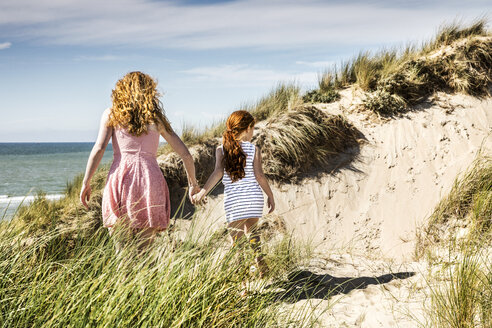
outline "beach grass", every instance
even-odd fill
[[[366,95],[362,100],[361,108],[383,115],[392,115],[406,111],[412,106],[422,101],[436,91],[459,92],[476,96],[489,95],[489,85],[492,81],[492,43],[491,34],[487,27],[487,18],[479,18],[469,24],[457,22],[442,25],[434,38],[419,45],[414,43],[403,46],[380,50],[374,53],[367,51],[362,51],[356,56],[337,65],[327,68],[321,80],[328,81],[322,85],[334,90],[351,86],[355,86],[364,91]],[[321,83],[319,89],[310,91],[321,93],[323,89]]]
[[[456,179],[449,193],[441,200],[418,236],[416,250],[417,258],[426,255],[432,257],[433,248],[443,246],[453,251],[458,251],[462,252],[474,245],[479,249],[491,244],[492,230],[492,158],[480,151],[471,166]],[[457,231],[463,231],[464,235],[457,239]]]
[[[313,106],[301,106],[276,117],[267,123],[266,127],[258,133],[253,141],[262,151],[265,175],[272,180],[282,182],[292,182],[314,168],[321,170],[336,156],[348,151],[352,148],[359,145],[360,132],[341,115],[333,115],[327,114]]]
[[[340,95],[337,90],[338,86],[338,83],[336,79],[336,74],[329,70],[327,70],[322,74],[318,75],[318,89],[314,89],[306,92],[303,96],[302,100],[306,103],[330,103],[340,99]]]
[[[437,268],[428,280],[431,299],[431,305],[427,312],[428,323],[434,327],[456,328],[469,327],[492,327],[492,246],[491,242],[492,232],[492,158],[480,151],[472,164],[464,173],[457,177],[449,193],[439,203],[423,229],[418,233],[416,249],[417,258],[425,258],[433,268]]]
[[[117,327],[309,327],[315,322],[314,318],[301,309],[296,312],[282,311],[281,292],[267,289],[268,281],[256,278],[249,268],[253,261],[254,254],[246,244],[231,248],[225,239],[215,235],[200,239],[185,238],[181,240],[174,240],[175,235],[164,233],[150,250],[140,251],[131,239],[118,253],[106,229],[97,228],[88,236],[82,233],[84,226],[59,226],[48,229],[42,234],[27,235],[14,224],[3,223],[0,232],[0,293],[2,297],[0,304],[0,321],[2,327],[85,327],[90,326]],[[282,277],[305,260],[308,255],[290,239],[284,237],[263,247],[267,262],[272,269],[270,278],[274,279]],[[248,296],[240,296],[245,288]]]
[[[440,283],[430,284],[431,307],[428,310],[428,320],[432,327],[453,328],[459,328],[492,327],[492,266],[490,250],[482,249],[478,251],[475,249],[475,245],[470,245],[453,264],[439,271],[439,276],[435,279]]]

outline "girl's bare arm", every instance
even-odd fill
[[[270,209],[269,213],[273,212],[275,205],[273,193],[270,187],[267,179],[264,174],[262,167],[262,162],[261,151],[256,146],[255,156],[253,162],[253,167],[255,176],[258,183],[268,197],[268,205]]]
[[[104,111],[104,112],[101,118],[99,130],[98,135],[96,142],[91,151],[86,168],[81,191],[80,199],[83,205],[87,207],[87,201],[89,201],[90,197],[91,190],[90,185],[90,181],[94,174],[97,168],[100,163],[110,139],[113,131],[112,127],[108,127],[107,124],[109,117],[110,111],[110,107]]]
[[[215,166],[214,170],[201,190],[197,195],[196,199],[198,203],[199,202],[203,199],[218,182],[222,179],[224,170],[223,163],[223,154],[221,149],[217,147],[216,152],[216,159]]]
[[[208,179],[203,188],[206,192],[206,194],[222,179],[224,170],[223,163],[223,154],[221,149],[217,147],[216,152],[216,159],[215,166],[214,170]]]

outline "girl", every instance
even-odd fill
[[[200,190],[195,177],[195,169],[193,159],[185,145],[174,132],[163,111],[156,82],[149,76],[140,72],[130,72],[117,82],[112,94],[112,107],[106,110],[102,115],[98,137],[89,157],[80,195],[80,200],[86,208],[91,195],[90,181],[100,162],[109,141],[111,138],[114,153],[103,194],[102,205],[103,225],[108,228],[110,235],[114,233],[115,227],[123,226],[127,237],[136,237],[141,249],[151,244],[157,232],[167,228],[170,217],[170,203],[168,187],[156,160],[160,134],[182,158],[188,178],[190,199]],[[121,246],[117,241],[118,251]]]
[[[268,269],[259,252],[260,248],[260,239],[255,230],[258,220],[262,216],[264,200],[262,189],[266,194],[270,214],[275,208],[274,197],[262,168],[261,152],[250,142],[253,135],[255,120],[249,112],[241,110],[232,113],[226,121],[226,130],[223,135],[223,145],[217,148],[215,169],[200,192],[195,195],[195,202],[201,202],[206,195],[217,183],[221,178],[224,185],[224,204],[229,233],[233,244],[245,234],[250,234],[249,241],[257,253],[256,261],[262,277]]]

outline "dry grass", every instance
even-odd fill
[[[465,25],[459,22],[460,21],[455,21],[449,24],[445,24],[441,25],[435,37],[431,40],[423,44],[422,51],[428,53],[433,51],[439,48],[444,45],[449,45],[457,40],[475,36],[486,36],[490,35],[487,29],[487,18],[478,18],[467,26],[462,26]]]
[[[465,173],[455,180],[453,187],[447,196],[442,199],[430,217],[428,223],[419,234],[416,250],[417,258],[426,255],[432,257],[433,248],[440,248],[444,247],[452,251],[460,251],[463,247],[470,248],[472,244],[479,248],[489,245],[492,235],[492,157],[479,154],[472,165]],[[466,235],[457,238],[456,234],[459,230],[466,231]]]
[[[432,326],[450,328],[492,327],[492,245],[491,241],[492,233],[492,158],[480,152],[475,160],[468,170],[457,178],[449,194],[440,201],[422,232],[418,234],[416,249],[416,254],[419,258],[425,255],[428,262],[438,270],[428,284],[431,294],[431,306],[428,310],[428,320]]]
[[[385,92],[403,98],[406,104],[405,108],[421,101],[436,91],[459,92],[477,96],[488,95],[488,86],[492,79],[492,37],[474,37],[469,39],[459,40],[449,46],[443,46],[434,52],[416,59],[407,61],[401,64],[396,71],[379,81],[375,92]],[[373,110],[377,110],[365,102],[366,108]]]
[[[436,38],[417,53],[406,52],[401,58],[389,60],[385,72],[380,74],[367,71],[368,76],[377,76],[377,82],[363,83],[371,93],[362,101],[365,108],[382,114],[392,114],[396,111],[403,112],[410,106],[417,104],[436,91],[459,92],[476,96],[489,95],[489,85],[492,81],[492,37],[485,31],[485,22],[481,21],[470,26],[461,28],[455,25],[443,29]],[[394,102],[387,102],[391,98],[398,99],[398,106],[394,106]],[[390,95],[382,98],[380,102],[377,101],[379,95]]]
[[[280,113],[287,111],[292,108],[294,108],[302,104],[302,99],[300,93],[300,87],[294,83],[279,83],[275,88],[271,90],[269,94],[268,94],[252,105],[244,105],[239,109],[250,111],[257,121],[262,121]]]
[[[340,99],[340,95],[337,90],[336,74],[330,71],[325,71],[325,73],[318,75],[318,89],[311,90],[305,93],[303,97],[303,101],[307,103],[330,103]]]
[[[312,327],[316,316],[301,307],[296,312],[280,313],[283,305],[279,298],[288,291],[274,293],[267,290],[267,280],[256,279],[250,272],[249,268],[254,262],[254,254],[250,247],[225,247],[213,237],[199,241],[192,239],[190,234],[179,240],[179,248],[172,236],[162,235],[153,247],[145,253],[139,253],[135,241],[130,240],[121,251],[115,252],[112,240],[105,229],[100,228],[82,236],[83,227],[53,227],[42,234],[26,236],[22,230],[3,222],[0,231],[0,283],[0,320],[2,327],[276,327]],[[301,265],[310,255],[299,245],[285,238],[269,244],[263,250],[274,281]],[[248,286],[248,297],[240,297],[243,279],[253,282]]]
[[[359,132],[341,116],[329,115],[314,107],[305,106],[290,111],[271,120],[259,133],[255,138],[254,142],[261,150],[263,155],[264,169],[265,174],[272,180],[284,182],[290,181],[309,171],[314,167],[321,168],[330,161],[332,157],[358,145]]]
[[[391,115],[408,110],[409,107],[421,101],[436,91],[460,92],[476,96],[488,95],[488,86],[492,81],[492,35],[487,29],[487,19],[481,18],[467,25],[456,22],[441,26],[435,37],[419,46],[415,44],[409,44],[401,48],[383,49],[374,54],[365,51],[339,65],[326,70],[321,79],[318,90],[313,90],[305,96],[307,101],[312,102],[316,100],[325,102],[323,98],[318,96],[324,94],[328,90],[333,93],[338,89],[354,85],[367,92],[362,108],[384,115]],[[333,100],[328,97],[326,101]]]
[[[492,265],[490,258],[485,250],[469,252],[475,247],[472,247],[463,254],[459,261],[443,272],[439,274],[438,279],[441,281],[445,279],[445,282],[437,286],[430,286],[431,290],[431,307],[428,311],[428,317],[433,327],[452,328],[473,328],[480,327],[487,328],[492,326]]]

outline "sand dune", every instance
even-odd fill
[[[481,147],[486,152],[492,151],[492,100],[488,98],[481,100],[468,96],[439,93],[434,96],[433,102],[424,103],[402,117],[381,122],[378,117],[368,117],[366,113],[357,112],[357,98],[351,90],[344,90],[341,101],[327,105],[320,105],[323,110],[335,114],[343,113],[364,135],[366,140],[361,147],[356,161],[315,178],[306,178],[299,184],[273,186],[277,204],[276,214],[281,216],[295,236],[312,241],[317,249],[349,248],[354,252],[363,254],[372,253],[381,257],[401,260],[411,260],[414,250],[416,229],[423,224],[443,195],[447,193],[457,175],[468,167]],[[224,221],[221,196],[210,198],[209,202],[197,217],[204,225],[221,226]]]
[[[315,249],[315,259],[304,270],[325,281],[319,286],[331,291],[328,298],[321,292],[306,299],[301,296],[295,304],[285,303],[285,310],[305,309],[306,302],[318,318],[320,327],[415,327],[426,319],[425,308],[429,300],[429,289],[426,278],[431,269],[425,261],[415,261],[414,256],[417,229],[423,225],[439,201],[450,189],[456,177],[472,163],[479,149],[488,154],[492,153],[492,98],[480,99],[469,96],[439,93],[401,117],[389,120],[376,117],[357,111],[359,98],[354,90],[344,90],[340,101],[327,105],[319,105],[320,109],[333,114],[343,114],[363,133],[366,139],[358,150],[357,159],[347,164],[340,160],[340,167],[333,171],[305,179],[299,184],[274,185],[277,207],[276,214],[285,220],[288,230],[294,237],[312,242]],[[197,225],[212,230],[224,226],[223,195],[209,198],[207,205],[201,208],[197,215]],[[361,283],[345,290],[341,282],[349,280]],[[334,287],[340,291],[333,294]]]

